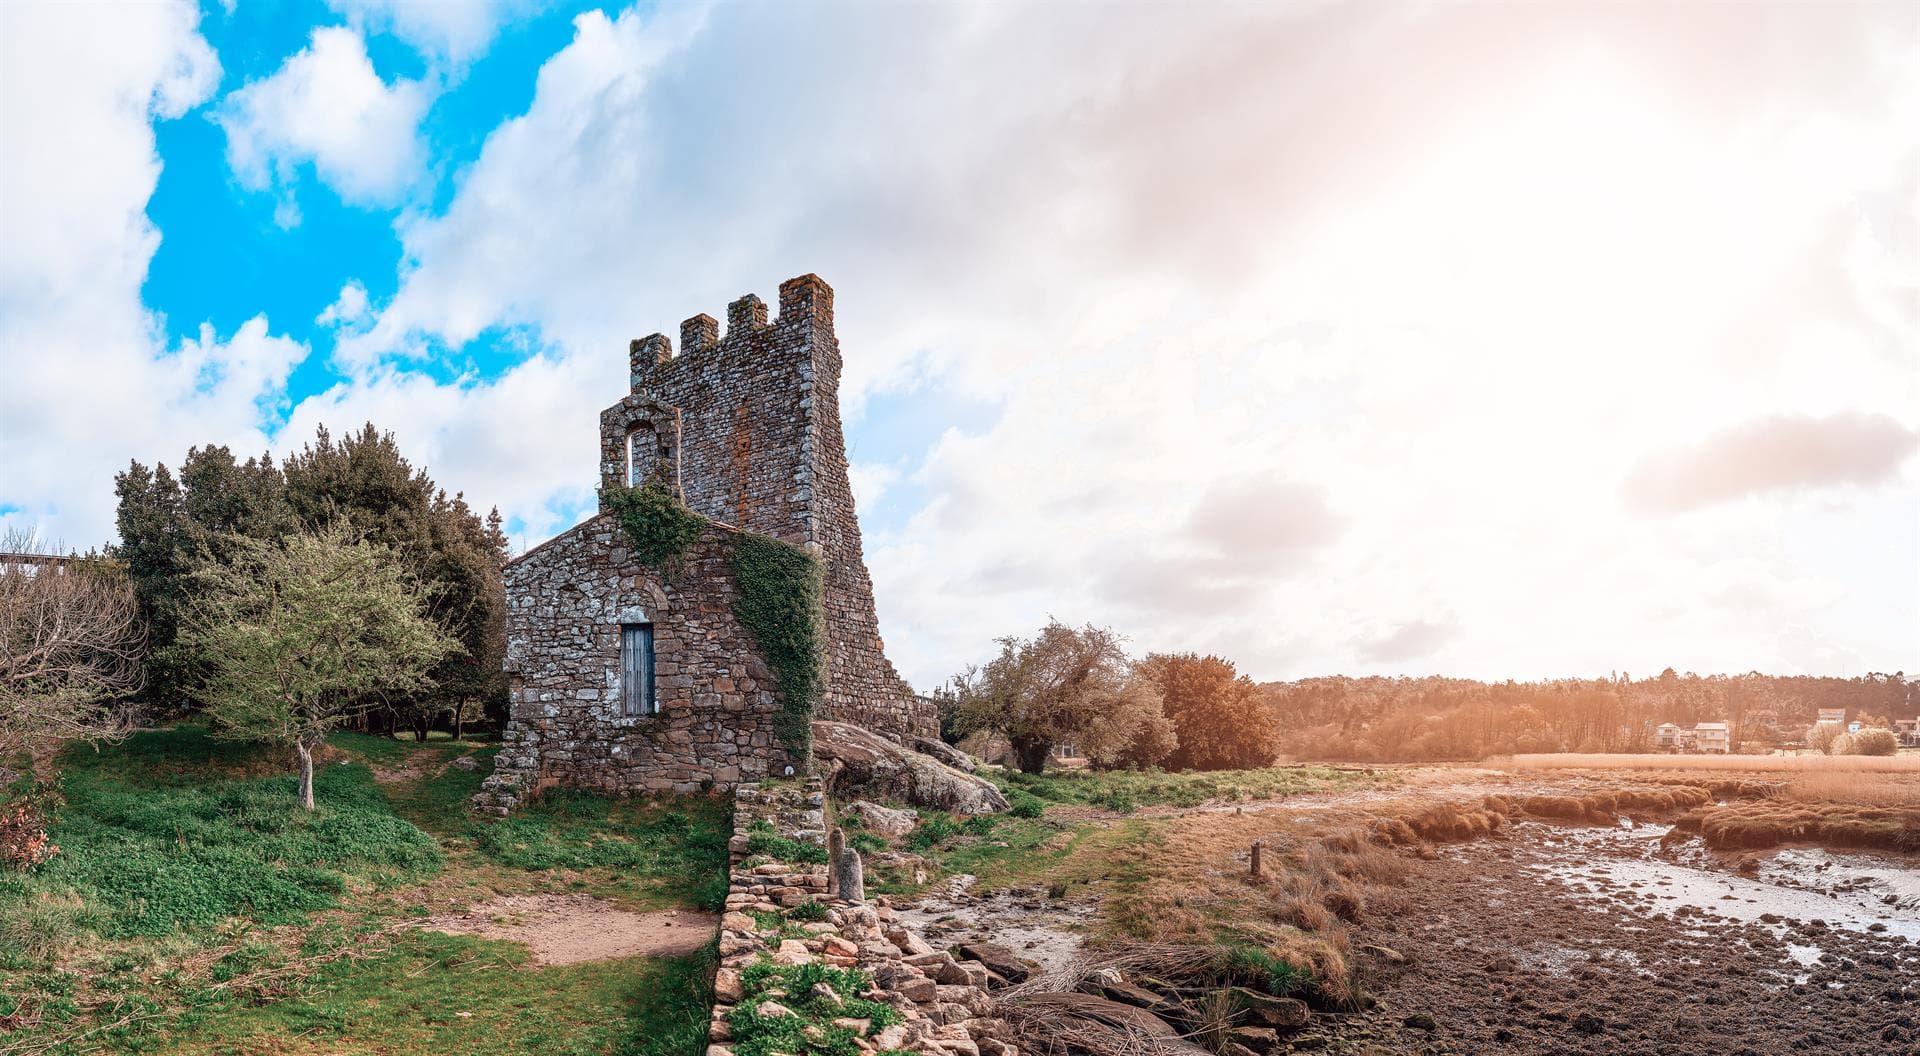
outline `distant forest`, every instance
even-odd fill
[[[1329,677],[1260,685],[1283,731],[1283,751],[1296,758],[1377,761],[1477,760],[1491,755],[1545,752],[1632,752],[1653,750],[1654,729],[1665,721],[1689,728],[1699,722],[1730,722],[1733,751],[1756,751],[1801,742],[1822,708],[1846,708],[1848,720],[1879,727],[1920,713],[1920,680],[1909,681],[1902,672],[1851,678],[1797,676],[1677,674],[1670,668],[1657,677],[1490,683],[1454,678]]]

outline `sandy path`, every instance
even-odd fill
[[[603,899],[582,895],[520,895],[500,897],[458,913],[421,920],[419,927],[444,933],[507,940],[527,945],[537,965],[563,965],[644,955],[660,957],[684,955],[698,950],[717,934],[718,918],[712,914],[688,910],[671,910],[641,913],[624,910]]]

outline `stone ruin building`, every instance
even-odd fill
[[[834,329],[833,290],[811,273],[780,284],[777,316],[751,293],[729,304],[724,336],[716,319],[702,313],[682,323],[678,354],[667,336],[656,334],[630,343],[630,392],[600,414],[600,477],[603,487],[660,482],[706,520],[695,543],[663,569],[641,564],[603,496],[600,513],[510,561],[504,570],[510,707],[506,744],[475,803],[483,812],[504,813],[526,796],[555,785],[616,793],[720,789],[806,769],[775,736],[774,721],[784,702],[761,648],[736,617],[734,550],[744,531],[802,546],[825,566],[823,688],[814,718],[858,725],[898,741],[937,736],[938,719],[927,701],[912,694],[884,653],[849,480],[838,400],[842,360]]]

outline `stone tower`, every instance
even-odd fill
[[[776,316],[752,293],[729,304],[724,334],[716,320],[702,313],[681,323],[678,354],[667,336],[658,333],[630,343],[630,394],[601,413],[601,482],[632,485],[655,479],[678,491],[693,511],[725,524],[804,546],[824,562],[827,655],[820,718],[863,726],[899,738],[937,735],[937,717],[914,697],[884,654],[850,483],[838,399],[842,360],[834,329],[834,291],[810,273],[781,283]]]

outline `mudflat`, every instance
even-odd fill
[[[1794,847],[1763,854],[1717,855],[1695,847],[1661,848],[1665,826],[1575,828],[1523,821],[1491,839],[1441,847],[1399,891],[1395,912],[1372,914],[1353,934],[1354,949],[1376,944],[1404,955],[1405,964],[1365,958],[1374,1008],[1335,1019],[1323,1042],[1328,1051],[1425,1054],[1570,1053],[1663,1056],[1756,1056],[1804,1052],[1882,1056],[1920,1053],[1920,861],[1899,856],[1846,854]]]

